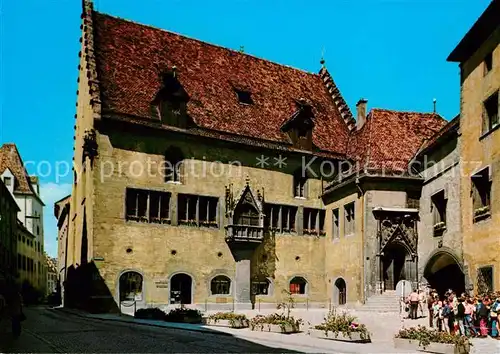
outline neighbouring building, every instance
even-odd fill
[[[49,257],[46,253],[45,255],[46,261],[47,274],[46,283],[47,281],[46,290],[46,295],[49,295],[57,292],[58,290],[59,283],[58,272],[57,259]]]
[[[54,203],[54,215],[57,219],[58,235],[58,245],[57,268],[57,272],[60,285],[59,289],[61,289],[61,298],[64,302],[64,286],[66,279],[66,272],[68,240],[69,216],[69,211],[71,199],[71,196],[67,196]]]
[[[386,288],[394,288],[400,279],[418,280],[417,224],[423,177],[402,173],[425,141],[432,138],[447,122],[438,115],[375,109],[366,116],[366,99],[358,102],[358,120],[354,118],[323,62],[317,75],[165,31],[96,12],[90,1],[84,1],[75,131],[74,176],[71,198],[55,205],[61,229],[68,223],[67,246],[63,241],[66,262],[65,305],[100,311],[120,310],[121,304],[135,301],[138,307],[190,304],[207,310],[274,306],[291,292],[298,307],[364,302],[367,297]],[[383,228],[383,245],[378,236]],[[62,215],[68,202],[68,215]]]
[[[461,104],[460,109],[460,123],[461,141],[460,156],[462,163],[461,188],[462,226],[464,259],[473,288],[476,293],[483,293],[500,290],[500,131],[499,101],[500,75],[500,0],[494,0],[468,32],[449,56],[447,60],[460,63]]]
[[[470,282],[463,258],[461,225],[462,212],[460,196],[460,175],[461,171],[459,138],[460,120],[458,115],[432,138],[425,142],[410,164],[415,172],[419,173],[423,179],[420,203],[419,208],[418,241],[419,274],[421,283],[427,283],[441,294],[445,293],[449,288],[461,293],[467,289]]]
[[[1,284],[5,285],[15,281],[17,276],[17,215],[19,208],[7,187],[2,179],[0,179],[0,278]]]
[[[39,195],[39,185],[38,178],[34,176],[29,176],[25,168],[21,157],[15,144],[3,144],[0,148],[0,177],[15,200],[20,210],[17,215],[18,222],[17,245],[17,262],[19,277],[18,282],[23,283],[26,279],[34,287],[43,293],[45,292],[46,281],[45,262],[43,246],[44,242],[43,225],[43,203]]]

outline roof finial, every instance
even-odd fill
[[[435,115],[436,111],[436,105],[437,101],[435,97],[433,100],[433,112]]]
[[[239,53],[244,53],[244,47],[245,46],[241,45],[240,44]]]
[[[320,63],[323,69],[325,67],[325,63],[324,54],[325,51],[324,46],[322,49]]]

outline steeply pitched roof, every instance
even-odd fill
[[[8,168],[13,174],[15,178],[14,192],[26,193],[30,194],[37,195],[32,188],[30,181],[30,177],[24,167],[24,164],[15,144],[9,143],[5,143],[0,148],[0,174],[4,172]]]
[[[478,50],[482,43],[484,43],[493,32],[500,27],[500,0],[493,0],[479,18],[474,24],[447,58],[448,61],[457,62],[463,62]]]
[[[409,162],[425,141],[435,135],[447,122],[437,114],[397,111],[382,109],[372,109],[367,118],[365,125],[357,132],[353,134],[349,143],[349,157],[360,163],[361,168],[365,167],[371,170],[401,171],[407,168]]]
[[[446,124],[446,125],[430,138],[424,142],[416,154],[415,158],[419,159],[424,157],[427,153],[431,151],[435,148],[441,145],[442,142],[449,141],[446,139],[454,134],[458,134],[458,132],[460,125],[460,117],[458,114],[456,117]]]
[[[304,99],[312,106],[315,119],[313,142],[317,149],[343,155],[346,151],[349,130],[336,104],[329,93],[321,76],[264,60],[242,53],[206,43],[163,30],[135,23],[93,11],[94,52],[101,94],[102,114],[116,114],[152,120],[151,103],[161,88],[161,74],[168,68],[176,67],[177,78],[190,98],[187,107],[188,114],[199,128],[245,137],[256,138],[290,146],[288,135],[279,130],[281,126],[296,110],[296,100]],[[254,104],[240,104],[235,90],[250,91]]]

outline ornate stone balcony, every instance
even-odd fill
[[[225,227],[225,236],[226,242],[231,243],[254,243],[258,244],[262,242],[264,237],[264,231],[263,227],[258,226],[242,225],[229,225]]]

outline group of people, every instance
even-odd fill
[[[470,296],[464,293],[459,296],[451,290],[448,290],[441,299],[435,290],[431,290],[426,300],[429,313],[429,326],[435,328],[439,331],[445,331],[452,334],[457,334],[470,337],[480,337],[484,338],[489,335],[493,338],[500,339],[500,331],[498,317],[500,310],[500,293],[481,296]]]
[[[15,284],[9,284],[2,279],[0,279],[0,321],[5,320],[10,320],[12,328],[12,333],[15,338],[19,337],[21,333],[21,323],[25,318],[23,311],[23,304],[22,297],[20,293]]]

